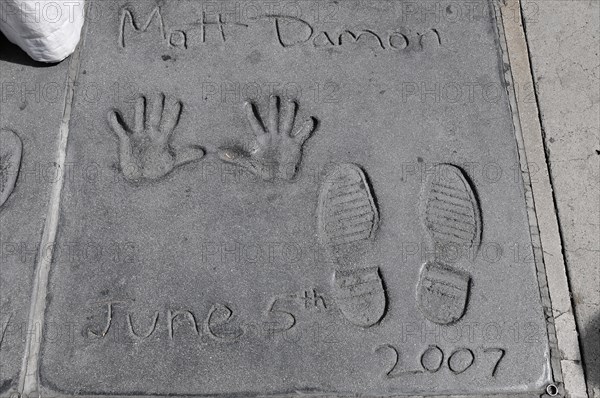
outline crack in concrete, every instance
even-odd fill
[[[25,352],[19,379],[19,391],[22,396],[39,394],[39,368],[40,352],[42,341],[45,311],[47,302],[47,291],[51,264],[53,260],[52,256],[42,252],[53,245],[56,239],[60,214],[60,208],[63,184],[65,179],[64,175],[54,182],[51,189],[51,194],[48,205],[48,211],[45,222],[40,246],[30,305]],[[81,54],[87,29],[87,23],[85,24],[80,42],[76,50],[71,56],[66,83],[66,88],[63,111],[63,117],[59,129],[59,141],[56,162],[57,167],[61,170],[65,170],[66,154],[69,132],[69,127],[75,90],[75,84],[79,75]]]

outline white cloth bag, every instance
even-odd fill
[[[32,58],[37,61],[52,63],[61,61],[73,53],[79,41],[84,20],[84,0],[0,0],[0,29],[9,40],[19,46]]]

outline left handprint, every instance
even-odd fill
[[[111,128],[119,140],[119,153],[121,170],[126,178],[131,181],[155,180],[165,176],[178,166],[198,160],[204,157],[205,151],[197,146],[191,146],[179,148],[170,145],[174,132],[179,122],[183,107],[179,100],[167,99],[163,93],[155,96],[149,101],[145,96],[141,96],[136,100],[135,111],[135,119],[133,128],[129,128],[118,111],[114,110],[110,111],[108,117]]]

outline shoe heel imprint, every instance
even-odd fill
[[[421,270],[419,282],[417,286],[417,305],[422,314],[429,320],[437,324],[450,324],[459,320],[464,315],[467,305],[470,287],[470,275],[466,272],[455,269],[440,263],[432,262],[424,264]]]
[[[336,271],[334,275],[334,294],[341,311],[348,321],[357,326],[366,327],[372,326],[380,321],[385,313],[386,305],[385,293],[382,279],[379,272],[379,266],[361,269],[340,271]]]

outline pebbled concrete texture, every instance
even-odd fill
[[[63,112],[67,63],[49,66],[31,61],[26,54],[0,34],[0,128],[15,131],[22,143],[22,159],[14,190],[0,209],[0,395],[17,389],[28,328],[28,316],[36,266],[41,256],[50,256],[51,249],[38,252],[47,212],[50,189],[53,182],[61,177],[62,170],[57,169],[55,162],[59,128]],[[4,150],[7,143],[0,142]]]
[[[528,1],[522,3],[525,25],[545,144],[558,216],[561,228],[562,244],[565,257],[588,386],[588,395],[600,398],[600,185],[600,77],[599,35],[600,23],[600,3],[596,1]]]

